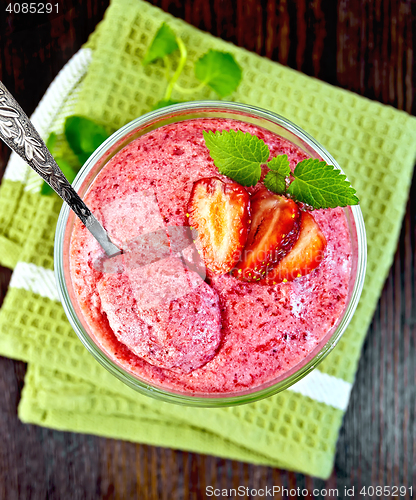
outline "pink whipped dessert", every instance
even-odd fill
[[[256,126],[234,120],[218,119],[196,119],[161,127],[133,141],[108,162],[90,187],[85,200],[109,233],[113,241],[124,250],[124,254],[110,261],[103,260],[103,250],[78,219],[73,230],[70,250],[71,274],[76,298],[92,336],[113,361],[145,382],[169,390],[195,395],[232,393],[250,390],[283,376],[326,340],[344,311],[348,300],[351,265],[351,241],[343,208],[315,210],[311,213],[327,244],[322,259],[316,268],[289,281],[252,282],[239,279],[238,271],[226,272],[204,265],[205,256],[182,229],[189,226],[189,204],[196,185],[204,179],[212,179],[231,190],[230,179],[219,174],[204,142],[203,130],[240,130],[257,136],[267,144],[272,156],[287,154],[292,169],[307,156],[301,149],[284,139]],[[260,197],[263,186],[261,181],[255,187],[234,189],[230,196],[254,199]],[[236,227],[235,222],[229,219],[230,227]]]

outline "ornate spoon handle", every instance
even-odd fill
[[[20,106],[0,80],[0,138],[14,151],[21,156],[26,163],[48,183],[52,188],[70,207],[101,245],[109,257],[120,254],[121,250],[111,242],[105,230],[73,188],[64,175],[31,122]]]

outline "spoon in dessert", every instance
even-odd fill
[[[40,175],[74,212],[99,243],[109,258],[121,254],[122,250],[111,241],[107,232],[82,200],[66,178],[51,154],[46,145],[39,135],[34,126],[12,95],[0,80],[0,138],[28,164],[36,173]]]

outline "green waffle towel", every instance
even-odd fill
[[[163,96],[165,85],[162,66],[156,64],[143,68],[141,60],[159,26],[165,21],[181,36],[189,50],[189,59],[179,83],[183,86],[196,86],[192,63],[210,48],[232,52],[243,70],[243,79],[232,100],[269,109],[286,117],[306,130],[327,148],[346,172],[359,195],[368,237],[368,269],[361,301],[352,322],[333,353],[312,373],[314,378],[271,398],[240,407],[220,409],[195,409],[160,402],[140,395],[122,384],[101,367],[81,344],[68,323],[56,293],[53,272],[53,236],[60,205],[58,197],[44,197],[39,194],[40,181],[13,155],[0,189],[0,262],[14,269],[11,284],[0,313],[0,354],[29,362],[19,413],[20,420],[58,429],[90,433],[155,445],[187,450],[289,469],[324,478],[331,474],[339,430],[358,363],[361,347],[395,251],[410,184],[416,151],[416,120],[404,113],[321,82],[208,35],[140,0],[113,0],[103,20],[87,45],[63,71],[45,96],[33,118],[45,139],[51,131],[62,132],[63,118],[69,114],[82,114],[115,129],[146,112]],[[214,99],[216,94],[202,89],[193,99]]]

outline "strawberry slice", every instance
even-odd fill
[[[229,271],[239,259],[247,238],[250,212],[249,208],[250,204],[249,196],[245,189],[238,183],[232,182],[225,183],[216,177],[201,179],[194,183],[187,209],[190,225],[197,230],[198,236],[195,242],[196,247],[202,254],[206,267],[216,274],[223,274]]]
[[[299,237],[288,254],[277,264],[259,284],[269,285],[278,283],[282,281],[291,281],[297,278],[308,274],[313,270],[318,267],[323,258],[325,249],[327,244],[326,239],[312,215],[307,212],[302,212],[300,226]]]
[[[271,268],[288,253],[298,236],[300,211],[296,203],[288,198],[275,194],[262,187],[251,199],[252,221],[242,259],[233,271],[233,276],[246,281],[259,281],[266,276]]]

